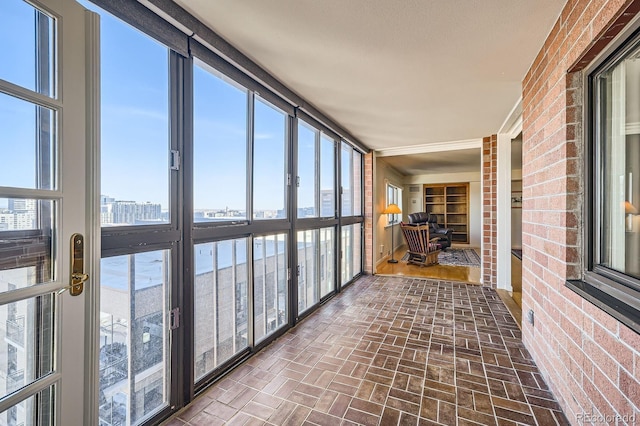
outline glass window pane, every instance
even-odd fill
[[[320,198],[321,211],[320,213],[322,217],[335,217],[335,141],[323,134],[321,139],[320,178]]]
[[[52,415],[54,412],[56,387],[53,385],[35,394],[30,396],[24,400],[8,409],[0,414],[0,425],[54,425],[55,421]]]
[[[353,150],[353,216],[360,216],[362,213],[362,156],[358,151]]]
[[[318,252],[318,230],[308,230],[297,232],[298,268],[298,314],[302,313],[317,303],[319,299],[317,270]]]
[[[344,285],[352,279],[353,275],[353,265],[352,260],[353,252],[352,254],[353,246],[353,227],[349,225],[349,226],[342,227],[341,234],[341,248],[342,252],[341,263],[341,284]]]
[[[247,200],[247,121],[248,95],[246,90],[233,85],[197,59],[194,68],[194,222],[243,220],[247,218],[246,208]]]
[[[317,196],[316,187],[316,172],[317,168],[316,155],[316,139],[319,132],[299,120],[298,131],[298,167],[297,214],[298,218],[313,217],[318,217],[316,205]]]
[[[595,169],[600,172],[597,185],[601,199],[599,215],[600,265],[640,279],[640,209],[640,133],[637,129],[640,122],[640,111],[637,107],[640,102],[640,94],[637,89],[637,83],[640,79],[640,65],[637,60],[640,48],[626,58],[599,76],[597,81],[601,95],[600,118],[599,158],[602,164]]]
[[[254,219],[267,219],[286,218],[285,201],[287,174],[285,162],[287,142],[286,132],[287,116],[264,101],[256,97],[254,105],[254,138],[253,215]]]
[[[50,200],[19,199],[15,198],[0,198],[0,245],[2,252],[0,259],[0,292],[28,287],[37,284],[51,282],[53,278],[53,263],[52,250],[54,246],[53,231],[55,208],[55,202]]]
[[[329,294],[335,290],[335,278],[334,274],[335,268],[335,255],[334,242],[335,228],[324,228],[319,230],[320,234],[320,242],[319,253],[320,257],[319,262],[320,286],[320,297],[323,297]]]
[[[137,424],[167,406],[170,375],[168,307],[171,269],[169,249],[142,253],[103,258],[101,264],[100,289],[101,293],[100,322],[99,413],[101,423],[112,424]]]
[[[101,16],[101,158],[102,207],[101,216],[102,226],[139,225],[169,223],[169,114],[168,49],[149,37],[108,14],[98,10]]]
[[[196,381],[247,347],[248,289],[247,238],[201,244],[194,246],[195,274],[194,304],[195,326],[195,375]]]
[[[359,224],[353,224],[353,236],[352,259],[352,278],[362,272],[362,226]]]
[[[0,4],[0,55],[5,59],[0,64],[0,78],[33,91],[49,96],[55,96],[54,89],[54,68],[55,64],[54,45],[55,22],[51,17],[22,0],[2,0]]]
[[[33,382],[49,373],[53,370],[53,294],[46,295],[5,304],[0,306],[0,338],[2,348],[0,354],[0,397],[3,397]]]
[[[254,238],[253,247],[254,269],[253,287],[254,295],[254,339],[256,343],[262,340],[280,328],[286,325],[288,317],[287,267],[287,247],[286,234],[279,234]]]
[[[341,175],[342,197],[342,216],[353,216],[352,191],[352,158],[351,160],[352,148],[347,144],[342,142],[341,151]]]
[[[0,150],[3,160],[0,169],[0,186],[14,187],[34,189],[55,189],[55,184],[53,172],[55,168],[55,111],[5,94],[0,93]]]

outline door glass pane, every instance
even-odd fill
[[[320,213],[322,217],[335,217],[335,142],[324,134],[321,138],[320,169],[320,185],[321,211]]]
[[[1,0],[0,5],[0,55],[5,59],[0,64],[0,78],[35,92],[54,97],[54,40],[55,21],[51,17],[22,0]]]
[[[287,248],[286,233],[253,238],[254,272],[253,288],[254,294],[254,338],[256,343],[262,340],[286,324],[288,319],[287,264]]]
[[[286,127],[287,123],[287,115],[260,99],[256,97],[254,104],[254,138],[253,215],[254,219],[267,219],[286,218],[285,203],[287,172],[285,161],[287,141]]]
[[[362,214],[362,156],[358,151],[353,150],[353,215],[358,216]]]
[[[195,326],[195,377],[196,381],[247,347],[248,289],[247,248],[247,238],[201,244],[194,246],[195,274],[194,304]]]
[[[349,226],[342,227],[341,236],[341,248],[342,252],[341,265],[341,284],[345,284],[350,281],[353,276],[353,264],[352,260],[353,252],[352,254],[353,246],[353,228],[350,224]]]
[[[52,229],[54,221],[55,206],[54,201],[48,200],[20,199],[16,198],[0,198],[0,249],[2,253],[0,257],[0,291],[4,291],[23,288],[37,284],[51,282],[53,278],[53,267],[52,250],[54,243],[52,236]]]
[[[29,397],[8,409],[0,414],[0,425],[14,425],[18,426],[31,425],[43,426],[56,424],[53,418],[55,399],[55,385],[53,385]]]
[[[53,294],[45,295],[5,304],[0,306],[0,398],[12,393],[44,376],[53,370]],[[9,290],[13,288],[9,282]]]
[[[110,15],[89,4],[87,6],[101,14],[101,181],[101,222],[103,226],[143,225],[169,223],[169,114],[168,49],[142,33]]]
[[[55,189],[53,172],[55,164],[55,114],[53,110],[4,94],[0,92],[0,150],[3,160],[0,169],[0,186],[36,189]]]
[[[335,266],[335,257],[334,240],[335,228],[324,228],[319,230],[320,234],[319,260],[320,288],[321,292],[319,297],[323,297],[335,290],[335,278],[334,274]]]
[[[100,330],[99,411],[101,424],[138,424],[164,407],[168,404],[168,389],[170,377],[169,362],[169,341],[168,306],[170,283],[170,250],[162,250],[105,258],[101,262],[100,289],[101,293]]]
[[[316,137],[319,132],[301,121],[299,121],[298,130],[298,167],[297,214],[298,218],[313,217],[317,217],[316,200]]]
[[[302,313],[310,307],[315,305],[319,300],[318,295],[317,263],[318,259],[318,230],[308,230],[306,231],[299,231],[297,234],[298,266],[298,314]]]
[[[194,183],[194,222],[243,220],[247,218],[246,208],[247,198],[247,117],[248,99],[247,90],[231,83],[202,62],[195,60],[194,73],[194,167],[193,175]]]
[[[352,187],[351,183],[352,179],[352,169],[351,171],[352,161],[351,157],[352,149],[348,144],[342,142],[341,153],[341,175],[342,197],[342,216],[349,216],[353,215],[352,194]]]

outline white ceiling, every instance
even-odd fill
[[[480,148],[471,148],[446,151],[418,153],[408,155],[386,156],[382,157],[386,162],[399,172],[405,176],[420,175],[477,172],[481,172],[481,152]],[[512,170],[522,170],[522,138],[520,134],[518,137],[512,140],[511,149],[511,166]]]
[[[480,172],[481,168],[481,150],[477,148],[452,151],[447,151],[424,153],[407,155],[383,157],[384,160],[395,169],[406,176],[426,174],[438,174],[472,172]]]
[[[282,82],[337,122],[371,148],[377,149],[480,138],[497,132],[521,94],[521,81],[561,11],[566,0],[241,0],[174,0]]]

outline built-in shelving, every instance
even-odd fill
[[[437,223],[442,227],[453,229],[452,241],[456,243],[469,243],[469,196],[468,198],[469,187],[468,183],[455,183],[453,184],[446,184],[424,185],[424,195],[425,211],[437,217]]]

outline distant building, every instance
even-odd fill
[[[36,200],[30,199],[8,199],[8,210],[15,213],[22,212],[31,211],[35,212],[36,208]]]
[[[30,199],[8,199],[7,209],[0,213],[0,230],[14,230],[37,229],[37,220],[36,210],[37,208],[37,201]]]
[[[334,190],[321,190],[320,194],[321,198],[321,208],[320,213],[321,217],[333,217],[335,214],[335,194]]]
[[[162,206],[158,203],[129,201],[116,200],[112,198],[101,194],[101,223],[114,225],[123,224],[137,224],[153,222],[163,222],[166,215],[162,213]]]

